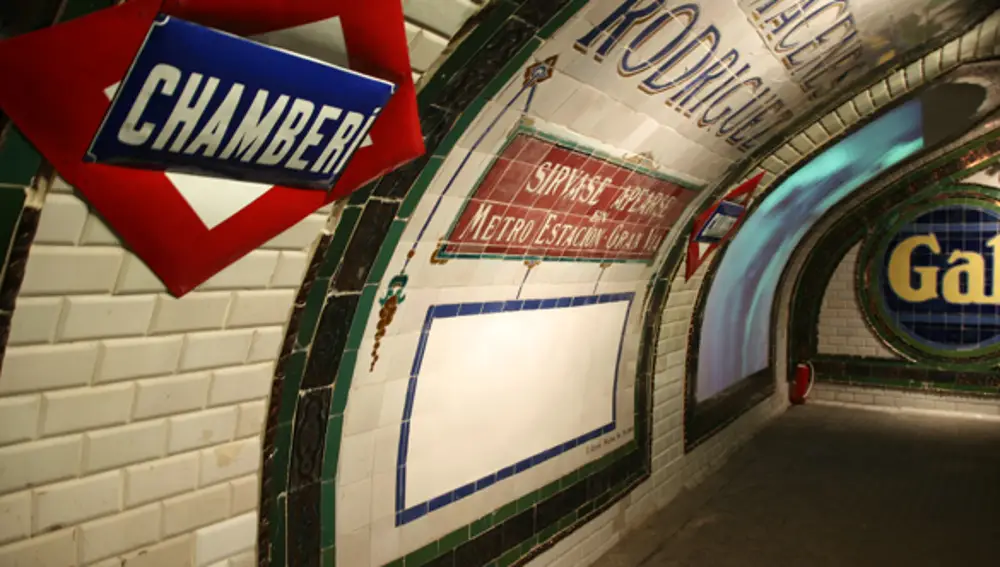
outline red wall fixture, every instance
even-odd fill
[[[400,1],[388,0],[132,0],[56,26],[0,42],[0,107],[64,179],[76,188],[134,253],[140,257],[176,297],[182,295],[323,206],[424,153]],[[333,186],[306,189],[233,176],[213,177],[166,167],[154,169],[84,161],[93,139],[108,117],[119,88],[124,91],[155,21],[162,22],[166,15],[338,66],[395,84],[395,89],[363,140],[358,135],[353,156]],[[213,96],[222,98],[226,90],[220,88]]]

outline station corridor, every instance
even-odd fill
[[[1000,0],[0,0],[0,567],[1000,567]]]
[[[1000,520],[1000,420],[809,404],[793,407],[766,427],[716,472],[626,537],[594,564],[601,567],[987,567],[1000,563]]]

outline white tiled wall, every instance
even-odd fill
[[[308,261],[309,248],[325,224],[329,209],[316,213],[179,300],[168,295],[155,277],[125,249],[69,187],[58,181],[44,208],[15,313],[0,384],[0,566],[121,565],[125,559],[143,557],[143,565],[167,567],[250,561],[255,540],[260,440],[274,363],[294,296]]]
[[[250,567],[255,561],[261,427],[265,418],[274,365],[291,306],[308,260],[310,246],[326,225],[329,207],[317,212],[226,269],[180,300],[169,297],[156,277],[127,250],[80,198],[60,182],[47,197],[14,317],[0,381],[0,566],[7,567],[205,567]],[[415,79],[440,55],[450,38],[479,5],[468,0],[404,0],[406,27]]]
[[[871,330],[866,323],[857,298],[855,279],[858,253],[861,245],[859,244],[846,253],[829,280],[822,300],[817,332],[819,354],[842,355],[898,359]]]
[[[851,386],[839,384],[819,383],[814,386],[810,396],[810,402],[831,405],[846,405],[881,410],[908,412],[929,412],[947,415],[963,415],[983,419],[1000,420],[1000,400],[983,398],[952,396],[944,397],[928,393],[891,389]]]

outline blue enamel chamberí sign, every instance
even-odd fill
[[[114,95],[113,102],[87,152],[87,161],[152,169],[164,169],[305,188],[327,190],[332,187],[356,150],[363,144],[372,125],[396,88],[386,81],[169,16],[158,15],[130,69]]]
[[[948,203],[923,211],[897,227],[883,242],[873,260],[874,267],[881,272],[878,278],[879,309],[905,341],[919,348],[937,352],[951,351],[954,355],[982,353],[1000,343],[1000,257],[996,249],[1000,241],[1000,211],[986,204]]]

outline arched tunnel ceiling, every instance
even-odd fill
[[[556,74],[530,114],[626,152],[645,155],[667,172],[701,183],[715,182],[728,167],[785,132],[797,119],[806,117],[863,86],[867,77],[901,63],[916,50],[931,48],[945,38],[955,36],[999,4],[992,0],[905,0],[888,4],[878,0],[731,0],[698,3],[662,0],[592,0],[540,47],[534,59],[556,56]]]

